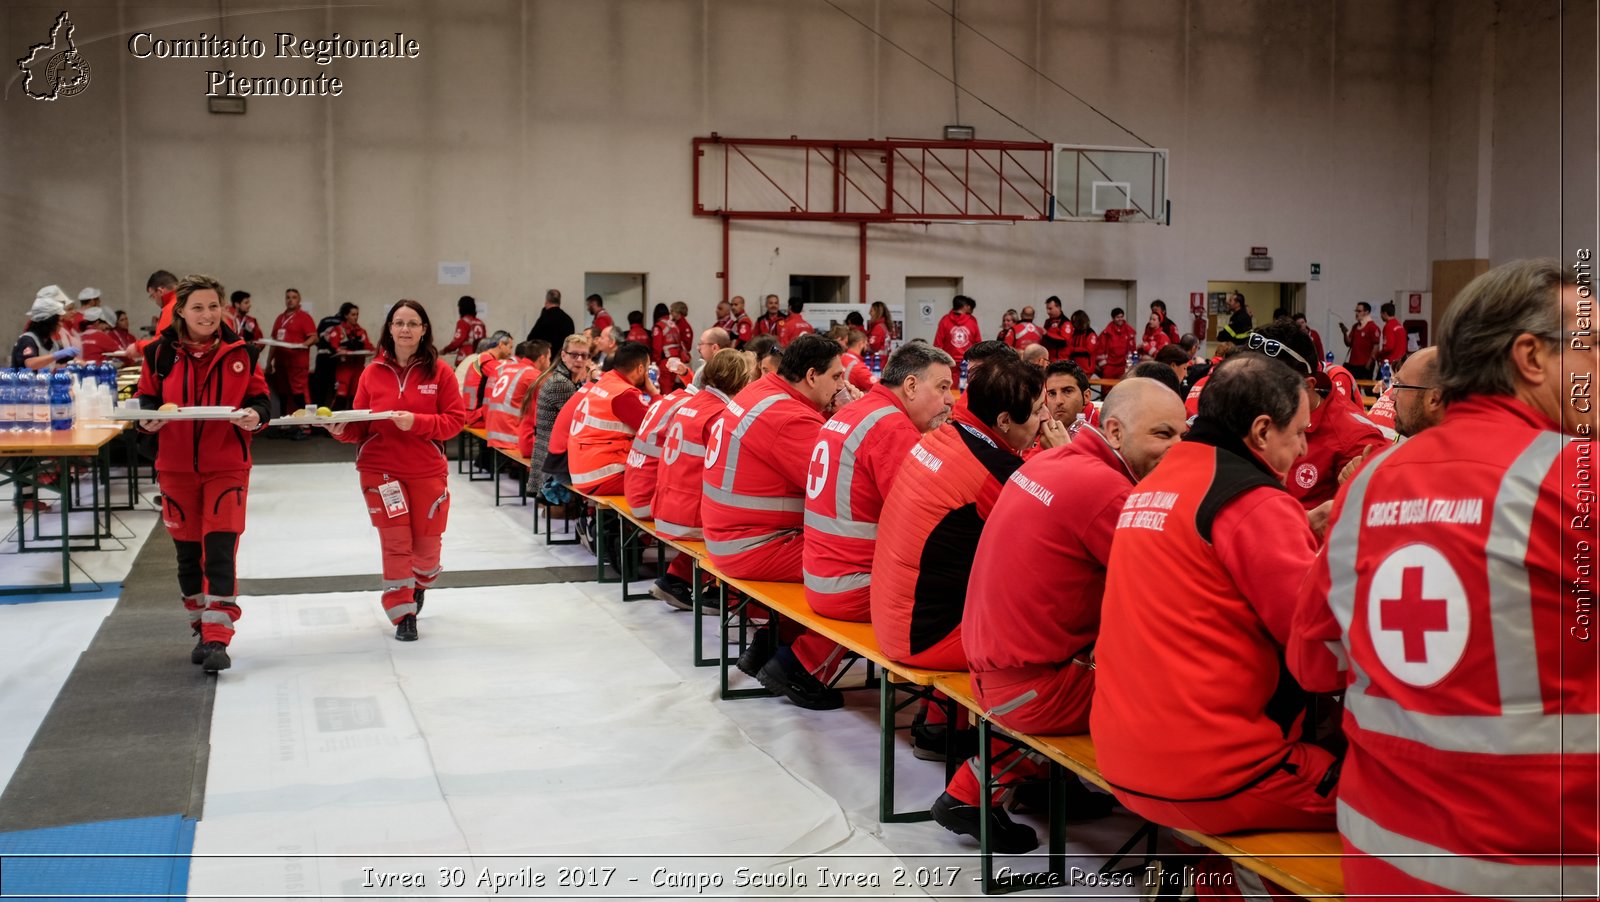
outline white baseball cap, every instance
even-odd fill
[[[97,288],[91,287],[84,287],[78,294],[78,301],[91,300],[96,300],[102,297],[101,291]]]

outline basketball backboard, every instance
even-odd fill
[[[1168,151],[1163,148],[1146,148],[1057,144],[1054,149],[1054,207],[1051,219],[1058,221],[1076,221],[1167,222],[1167,173]]]

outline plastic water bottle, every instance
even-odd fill
[[[28,392],[29,430],[33,432],[48,432],[50,427],[50,412],[49,405],[50,377],[47,372],[40,370],[28,374]]]
[[[1085,414],[1081,412],[1075,416],[1074,422],[1068,428],[1069,438],[1075,438],[1079,431],[1087,425],[1087,418]]]
[[[1139,354],[1136,348],[1128,353],[1127,369],[1130,373],[1139,364]]]
[[[968,362],[964,358],[960,364],[960,376],[959,381],[960,389],[963,393],[966,391],[968,383]]]
[[[52,431],[63,431],[72,430],[74,423],[74,405],[72,377],[68,372],[59,370],[49,377],[49,424]]]
[[[1389,361],[1383,361],[1379,371],[1379,382],[1381,386],[1381,391],[1388,391],[1393,381],[1393,373]]]
[[[2,369],[0,373],[0,431],[13,432],[20,430],[17,420],[17,380],[16,373],[10,369]]]
[[[660,382],[660,370],[657,364],[651,363],[648,369],[648,380],[659,388]]]

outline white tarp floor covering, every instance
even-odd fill
[[[274,896],[394,893],[378,885],[382,873],[422,873],[427,887],[406,894],[491,894],[475,884],[485,873],[543,872],[551,883],[541,890],[512,885],[499,894],[556,893],[557,867],[615,867],[610,892],[647,899],[696,895],[692,890],[659,886],[657,869],[723,877],[706,895],[818,895],[818,866],[846,875],[877,875],[883,886],[842,894],[922,894],[912,885],[893,889],[895,869],[950,868],[930,894],[949,898],[977,893],[974,846],[931,823],[882,826],[876,820],[877,764],[876,693],[854,691],[846,711],[810,712],[773,699],[716,701],[716,671],[688,666],[691,616],[669,611],[657,601],[620,604],[615,586],[557,585],[434,590],[421,620],[421,642],[397,643],[372,592],[245,598],[232,669],[218,679],[204,815],[196,834],[190,896],[246,892]],[[926,806],[942,788],[942,765],[916,761],[903,746],[899,764],[901,807]],[[1083,829],[1068,852],[1110,852],[1133,827],[1120,818]],[[791,865],[808,878],[805,888],[737,888],[738,868],[783,875]],[[461,867],[467,886],[446,889],[439,880]],[[1094,858],[1072,862],[1092,871]]]
[[[237,575],[241,579],[342,576],[380,573],[381,563],[378,536],[368,517],[355,468],[348,463],[255,466],[252,471],[246,532],[239,546]],[[594,557],[579,546],[546,546],[541,538],[535,542],[532,531],[534,505],[518,505],[512,480],[504,479],[502,493],[508,495],[499,507],[493,505],[493,485],[487,481],[471,482],[450,464],[451,511],[441,554],[446,570],[463,571],[537,568],[594,563]]]
[[[0,775],[0,788],[8,784],[24,753],[82,652],[86,649],[117,599],[101,595],[35,604],[0,604],[0,685]]]
[[[94,582],[108,587],[125,579],[145,541],[160,523],[160,516],[151,500],[155,489],[146,482],[141,482],[142,502],[136,511],[112,511],[111,537],[101,537],[101,551],[73,551],[71,555],[73,587],[91,587]],[[29,553],[19,553],[14,509],[7,503],[4,513],[5,519],[0,525],[0,586],[60,585],[62,573],[59,538],[61,521],[58,507],[39,514],[40,539],[34,539],[31,514],[23,521],[28,533]],[[73,534],[88,535],[93,528],[93,513],[75,509],[69,516],[69,528]],[[120,503],[127,497],[126,485],[120,482],[114,482],[112,498]],[[52,492],[46,492],[42,497],[53,505],[60,502]],[[73,544],[87,544],[90,539],[75,540]],[[50,550],[35,553],[34,547]],[[86,488],[84,502],[88,502]]]

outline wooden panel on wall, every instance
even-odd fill
[[[1434,260],[1432,270],[1432,320],[1430,324],[1430,336],[1438,336],[1438,324],[1458,293],[1474,278],[1489,269],[1489,260],[1470,258],[1451,260]]]

